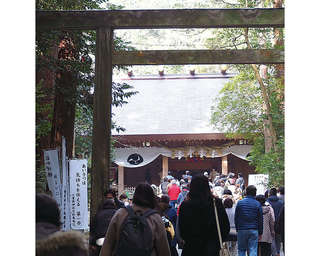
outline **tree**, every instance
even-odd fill
[[[254,145],[250,156],[251,164],[255,166],[257,171],[263,173],[268,173],[270,176],[271,184],[276,185],[283,184],[284,177],[284,87],[283,72],[278,71],[283,67],[276,65],[253,65],[242,66],[236,65],[230,67],[240,73],[231,82],[227,83],[219,98],[217,98],[212,108],[212,122],[217,128],[237,135],[241,134],[252,140]],[[278,48],[283,47],[282,29],[246,29],[221,29],[210,38],[207,42],[208,47],[216,46],[229,49],[241,49]],[[221,0],[216,0],[221,4],[226,4],[226,7],[255,7],[258,5],[265,7],[273,3],[269,1],[239,1],[231,3]]]
[[[36,48],[37,92],[36,96],[37,116],[36,130],[37,142],[36,146],[37,156],[36,176],[38,186],[43,185],[44,177],[42,157],[42,150],[55,147],[61,145],[61,137],[66,136],[68,157],[70,158],[74,156],[74,133],[77,144],[77,154],[89,156],[91,151],[91,144],[94,82],[95,78],[93,60],[92,56],[95,54],[95,43],[96,35],[95,31],[37,31],[36,38]],[[39,1],[35,2],[37,10],[76,10],[101,9],[101,4],[108,2],[104,0],[58,1]],[[132,87],[124,83],[113,83],[112,92],[113,100],[112,105],[116,107],[120,107],[127,102],[128,98],[137,93]],[[133,49],[127,45],[129,44],[118,37],[114,37],[114,44],[115,50],[124,50]],[[121,130],[125,129],[114,124],[113,128]],[[91,204],[97,205],[100,203],[91,199]],[[115,69],[122,69],[126,67],[116,66]],[[111,5],[108,7],[112,8],[115,6]],[[91,211],[93,217],[95,212]],[[105,184],[106,189],[109,184]],[[100,201],[104,199],[101,196]]]

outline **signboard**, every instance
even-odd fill
[[[257,195],[262,194],[264,195],[267,189],[268,189],[269,175],[263,174],[249,174],[248,185],[254,185],[257,189]]]
[[[87,184],[87,160],[69,160],[70,194],[71,221],[71,229],[88,229],[88,207]]]
[[[61,209],[61,188],[60,171],[58,153],[58,149],[53,149],[55,150],[50,150],[44,151],[44,157],[46,176],[47,180],[49,189],[51,192],[53,197],[57,202],[60,209]]]

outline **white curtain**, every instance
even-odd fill
[[[176,158],[180,159],[183,157],[193,157],[197,156],[202,157],[207,156],[205,157],[213,158],[225,156],[229,154],[232,154],[244,160],[247,160],[246,157],[249,153],[253,145],[233,145],[222,148],[210,148],[206,147],[202,148],[197,147],[173,148],[147,147],[139,148],[134,147],[130,148],[116,148],[114,153],[115,158],[114,162],[118,165],[123,166],[129,168],[135,168],[144,166],[150,163],[156,159],[160,155],[172,158]],[[136,154],[140,155],[137,164],[131,164],[128,160],[129,156]]]

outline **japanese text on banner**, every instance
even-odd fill
[[[71,217],[71,229],[87,229],[88,225],[88,208],[87,185],[87,160],[69,160],[70,176],[70,195]]]
[[[44,158],[46,174],[49,189],[51,192],[53,197],[57,202],[59,206],[60,210],[61,208],[61,188],[60,171],[58,154],[58,150],[56,149],[52,150],[44,151]]]

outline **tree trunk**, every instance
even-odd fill
[[[52,124],[53,120],[54,106],[55,96],[54,98],[55,84],[55,79],[56,75],[55,72],[48,68],[42,67],[41,69],[36,71],[36,82],[37,92],[36,103],[38,107],[42,109],[36,112],[36,124],[40,125],[41,122],[46,121]],[[43,157],[43,150],[51,148],[52,144],[50,132],[46,135],[42,135],[39,139],[38,137],[36,147],[36,169],[38,170],[44,164]],[[57,59],[58,55],[58,48],[55,44],[51,49],[50,53],[50,57]],[[44,61],[47,58],[43,56]]]
[[[274,129],[272,121],[271,110],[270,101],[267,89],[263,81],[259,71],[256,64],[250,64],[253,69],[260,86],[263,99],[264,105],[263,107],[266,113],[267,117],[268,118],[264,121],[264,125],[265,147],[265,152],[267,153],[271,151],[272,149],[276,151],[276,141],[277,141],[275,129]],[[248,49],[251,49],[251,47],[248,36],[248,28],[244,29],[245,34],[245,38],[247,45]]]
[[[74,126],[75,116],[76,94],[77,82],[76,78],[77,74],[75,74],[73,70],[68,70],[68,66],[64,66],[62,71],[57,72],[56,81],[55,101],[54,110],[54,114],[53,125],[51,135],[52,147],[61,147],[62,140],[62,136],[64,136],[66,140],[66,153],[68,158],[74,158]],[[63,38],[60,42],[59,47],[58,58],[64,60],[75,59],[77,54],[73,43],[71,38],[67,36]]]

